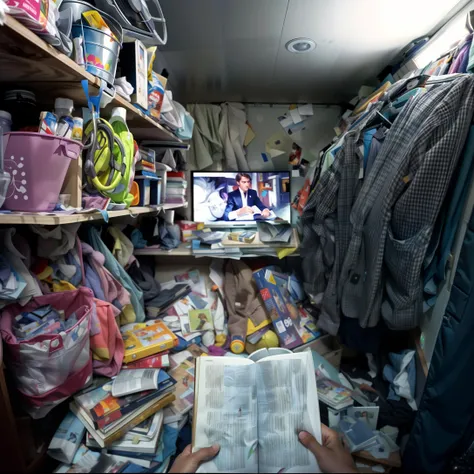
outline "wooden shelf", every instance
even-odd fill
[[[45,110],[53,109],[54,99],[58,97],[67,97],[73,99],[76,106],[86,106],[86,100],[80,81],[84,79],[88,80],[90,93],[95,94],[100,86],[100,80],[75,63],[72,59],[61,53],[43,40],[11,16],[7,15],[4,26],[0,27],[0,79],[4,87],[24,88],[36,92],[38,103],[45,106]],[[117,95],[104,110],[105,117],[110,112],[111,108],[119,106],[127,109],[127,124],[137,140],[147,139],[183,143],[177,137],[145,114],[125,99]]]
[[[193,254],[191,248],[191,242],[187,242],[185,243],[181,243],[177,248],[170,250],[165,250],[158,248],[152,248],[136,249],[133,254],[137,256],[139,255],[170,257],[187,257],[192,256],[200,258],[212,257],[212,255],[201,255],[203,254],[195,255]],[[247,258],[270,257],[270,256],[255,254],[248,255],[244,254],[239,258]],[[298,250],[287,257],[294,257],[299,256]],[[242,246],[241,248],[246,248],[251,252],[252,248]],[[224,257],[220,254],[219,258],[231,258],[229,257]],[[277,249],[279,247],[271,247]]]
[[[142,249],[137,249],[134,251],[134,255],[138,255],[161,256],[166,256],[170,257],[175,256],[192,256],[191,246],[191,242],[187,242],[185,243],[181,243],[177,248],[170,250],[165,250],[157,248],[147,249],[148,248]]]
[[[0,225],[17,225],[26,224],[49,225],[55,225],[94,221],[99,220],[103,220],[103,216],[100,212],[96,212],[77,214],[62,215],[58,213],[54,215],[46,215],[38,213],[32,213],[30,214],[13,212],[9,214],[0,214]],[[162,204],[162,205],[146,207],[133,207],[124,210],[108,211],[108,215],[109,219],[120,217],[136,217],[140,215],[157,213],[161,210],[166,210],[175,209],[188,206],[179,204]]]

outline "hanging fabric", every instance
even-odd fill
[[[469,130],[474,108],[474,79],[469,76],[461,76],[448,83],[442,84],[409,102],[398,117],[375,160],[372,171],[365,181],[351,213],[353,229],[347,254],[345,258],[338,290],[341,297],[342,311],[347,317],[357,318],[362,327],[375,326],[382,315],[390,329],[409,329],[417,326],[420,318],[422,293],[421,280],[422,265],[435,222]],[[339,322],[325,317],[323,324],[333,327]]]
[[[309,199],[302,216],[303,230],[303,239],[301,245],[302,266],[305,277],[305,289],[312,301],[329,315],[322,317],[323,325],[321,327],[332,334],[337,334],[338,324],[331,326],[331,320],[339,321],[339,307],[336,290],[344,257],[346,253],[352,230],[352,225],[350,219],[351,208],[360,189],[363,166],[363,158],[357,143],[360,137],[361,132],[368,122],[375,118],[382,107],[383,103],[376,103],[358,124],[347,133],[340,149],[333,164],[322,176]]]
[[[143,306],[143,292],[138,288],[124,269],[115,258],[102,240],[98,229],[92,226],[88,228],[88,235],[91,246],[97,251],[103,254],[105,259],[104,265],[112,274],[124,287],[130,294],[131,301],[135,314],[131,315],[131,320],[126,322],[143,322],[145,319],[145,314]]]
[[[474,217],[471,200],[471,214],[463,240],[449,301],[445,310],[432,358],[428,375],[411,434],[403,456],[403,465],[408,466],[411,472],[446,472],[453,457],[462,455],[474,440],[474,399],[472,395],[474,387],[472,376],[472,362],[474,358],[474,346],[471,341],[474,330],[474,280],[471,275],[474,264]]]

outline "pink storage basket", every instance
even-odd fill
[[[4,159],[5,171],[9,172],[12,179],[7,191],[3,208],[14,211],[32,212],[49,211],[53,210],[58,201],[60,191],[71,160],[77,159],[82,149],[82,144],[77,141],[44,134],[29,132],[12,132],[4,135],[4,140],[6,144]]]

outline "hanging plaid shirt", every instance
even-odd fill
[[[450,82],[442,84],[421,95],[414,97],[405,107],[392,126],[356,201],[351,213],[352,235],[339,280],[338,293],[341,297],[343,315],[358,319],[362,327],[375,326],[382,316],[391,329],[408,329],[417,326],[421,316],[422,286],[421,275],[423,262],[437,216],[465,141],[474,110],[474,77],[461,75]],[[333,326],[339,321],[331,321]]]
[[[337,333],[338,324],[333,327],[331,323],[332,318],[339,320],[339,307],[336,291],[341,268],[352,233],[352,225],[349,218],[351,210],[361,184],[361,176],[362,156],[358,149],[360,131],[375,117],[382,107],[383,103],[378,103],[371,106],[370,110],[359,120],[356,127],[348,132],[343,144],[330,168],[322,175],[307,203],[302,216],[303,236],[301,252],[305,289],[310,296],[314,304],[320,307],[322,313],[320,317],[321,327],[332,334]]]

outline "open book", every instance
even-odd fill
[[[306,352],[294,354],[285,349],[263,349],[251,355],[249,359],[228,357],[200,357],[196,359],[195,400],[193,427],[193,451],[216,443],[220,445],[219,454],[212,460],[200,466],[199,472],[321,472],[313,454],[298,441],[298,433],[303,430],[310,432],[321,442],[320,418],[315,375],[311,354]]]
[[[254,219],[270,220],[274,220],[277,217],[274,211],[270,210],[270,216],[265,218],[264,219],[261,215],[262,212],[257,206],[253,205],[252,208],[253,213],[247,213],[236,217],[237,222],[238,221],[246,221]]]

